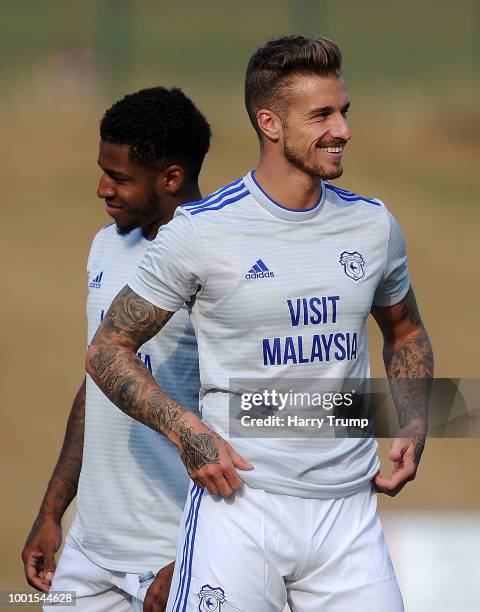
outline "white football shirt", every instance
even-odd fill
[[[177,449],[163,436],[129,417],[110,402],[88,375],[87,377],[85,436],[82,467],[77,495],[77,513],[67,539],[70,544],[79,549],[94,562],[107,569],[131,573],[140,573],[157,570],[174,559],[181,515],[187,493],[188,478]],[[173,398],[189,409],[198,410],[199,377],[196,341],[186,307],[179,310],[159,333],[140,348],[138,356],[151,372],[160,386]],[[137,228],[125,236],[119,236],[114,223],[100,230],[94,239],[88,260],[88,292],[87,307],[89,344],[112,300],[134,272],[150,243]]]
[[[200,201],[177,208],[175,218],[160,230],[129,285],[135,292],[158,307],[174,312],[188,303],[199,346],[201,386],[201,410],[205,423],[228,439],[230,379],[282,379],[291,378],[315,380],[370,377],[366,324],[372,305],[388,306],[399,302],[407,293],[409,286],[404,240],[397,224],[382,202],[372,198],[365,198],[322,181],[321,197],[313,208],[301,211],[286,209],[271,199],[259,186],[252,172]],[[240,474],[248,485],[276,493],[316,498],[336,498],[356,492],[373,477],[379,466],[374,439],[258,439],[232,438],[232,444],[256,469]]]

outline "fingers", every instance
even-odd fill
[[[207,489],[212,496],[215,496],[219,494],[218,488],[216,486],[215,481],[207,477],[206,477],[200,479],[201,484],[202,482],[202,487],[200,488],[207,488]]]
[[[397,462],[401,461],[404,454],[408,449],[410,445],[408,438],[397,438],[392,440],[391,448],[389,454],[389,459],[393,462]]]
[[[144,612],[165,612],[168,599],[168,591],[166,595],[162,594],[162,593],[157,596],[154,601],[151,609],[147,610],[146,610],[144,606]]]
[[[40,551],[31,551],[24,556],[24,568],[25,574],[28,584],[37,590],[45,592],[48,592],[50,587],[50,582],[46,581],[43,575],[43,553]]]
[[[415,479],[416,473],[416,465],[414,459],[415,449],[407,438],[395,438],[392,442],[389,458],[394,464],[393,472],[390,476],[384,477],[378,472],[373,480],[373,484],[378,492],[391,496],[397,495],[407,483]]]
[[[191,476],[197,486],[201,488],[206,488],[212,496],[220,495],[223,497],[229,497],[233,492],[241,487],[243,483],[237,476],[238,484],[236,483],[236,488],[232,488],[227,480],[221,467],[217,464],[207,464],[207,465],[194,472],[195,477]]]
[[[167,601],[174,569],[174,564],[173,562],[160,570],[157,574],[153,582],[148,589],[143,606],[143,612],[165,612]]]
[[[51,584],[56,567],[56,564],[54,552],[50,550],[44,553],[44,557],[43,566],[45,574],[45,580],[51,587]]]
[[[232,493],[236,491],[240,490],[243,485],[243,481],[238,474],[232,465],[224,470],[224,479]]]
[[[152,610],[152,612],[165,612],[168,599],[168,595],[166,599],[161,596],[155,600],[154,606]]]
[[[242,470],[251,470],[255,467],[247,461],[227,442],[225,442],[227,449],[227,451],[234,466],[235,467]]]
[[[393,473],[387,477],[382,476],[379,471],[373,479],[373,484],[378,492],[391,496],[397,495],[407,483],[415,479],[416,471],[416,467],[412,460],[406,460],[402,459],[402,463],[396,464],[400,467],[395,467]]]
[[[219,495],[223,497],[228,497],[243,486],[243,482],[239,477],[232,465],[215,464],[211,463],[203,466],[190,475],[196,484],[202,488],[206,488],[212,496]]]
[[[236,489],[232,488],[229,484],[224,476],[220,475],[215,481],[215,485],[217,489],[219,494],[223,497],[227,497],[233,494]],[[240,485],[238,488],[241,488],[241,483]]]
[[[151,588],[154,585],[152,584],[147,591],[143,604],[143,612],[153,612],[154,605],[155,603],[156,595],[155,591]]]
[[[392,496],[396,495],[407,482],[411,480],[410,475],[403,472],[394,473],[392,476],[386,477],[381,476],[381,474],[377,474],[374,479],[374,485],[378,492],[386,494]]]

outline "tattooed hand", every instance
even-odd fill
[[[433,374],[433,354],[429,338],[421,320],[412,287],[399,304],[387,308],[375,307],[371,311],[384,336],[384,360],[390,387],[398,415],[400,429],[399,436],[392,441],[389,458],[394,464],[393,474],[385,479],[379,472],[374,479],[374,484],[378,491],[394,497],[408,481],[414,480],[424,447],[428,428],[428,405]]]
[[[207,488],[212,495],[228,496],[241,487],[243,483],[235,469],[247,470],[252,468],[224,439],[204,425],[200,419],[173,400],[160,389],[148,370],[135,356],[138,348],[157,333],[174,314],[158,308],[140,297],[127,286],[115,298],[97,331],[87,353],[86,368],[91,377],[110,400],[128,415],[167,437],[178,447],[180,454],[190,476],[198,486]]]
[[[192,480],[200,487],[206,487],[213,496],[219,494],[225,497],[240,489],[243,483],[235,469],[250,470],[254,468],[241,455],[236,452],[230,444],[215,432],[207,427],[197,419],[198,424],[192,419],[184,418],[177,429],[181,457]]]
[[[156,394],[147,401],[148,425],[157,431],[168,431],[168,437],[178,448],[183,462],[191,479],[201,488],[206,487],[212,495],[221,495],[226,497],[242,487],[243,483],[235,469],[249,470],[254,468],[245,459],[234,450],[232,446],[218,434],[206,426],[196,415],[185,410],[164,394]]]

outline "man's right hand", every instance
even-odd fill
[[[186,467],[190,477],[201,488],[206,487],[211,495],[220,495],[226,498],[242,487],[243,482],[236,470],[250,470],[254,467],[234,450],[232,446],[213,430],[203,424],[199,418],[188,412],[174,429],[176,436],[176,443],[179,448],[181,457]]]
[[[28,537],[22,552],[22,558],[24,565],[24,571],[28,584],[38,590],[45,592],[49,591],[56,567],[55,554],[61,546],[62,538],[62,532],[61,525],[53,517],[38,516]]]

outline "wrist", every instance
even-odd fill
[[[410,443],[419,443],[424,446],[428,431],[428,421],[423,418],[415,418],[410,421],[400,428],[396,437],[405,441],[410,440]]]
[[[181,451],[183,451],[182,439],[184,440],[186,434],[198,433],[207,429],[200,419],[197,416],[187,410],[179,421],[177,421],[167,435],[168,439]]]
[[[414,418],[404,425],[402,429],[411,434],[426,434],[428,430],[428,419],[422,415],[418,417]]]
[[[54,523],[60,526],[63,515],[66,510],[41,510],[37,516],[37,520],[46,523]]]

